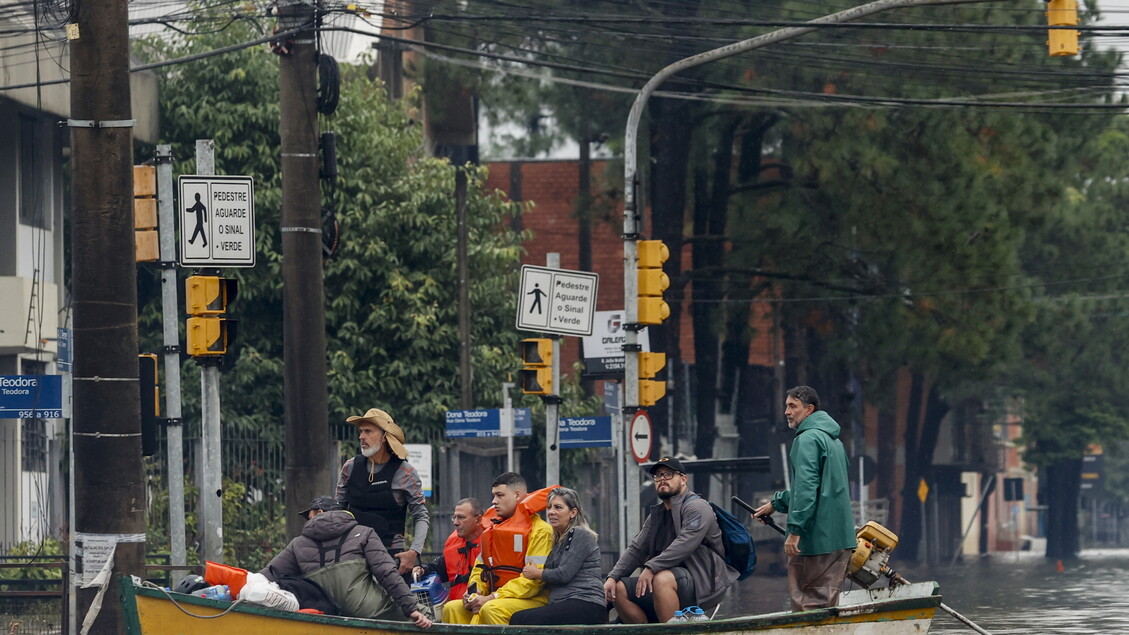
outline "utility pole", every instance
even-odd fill
[[[333,484],[329,448],[326,347],[317,129],[317,63],[315,41],[316,8],[305,0],[282,0],[278,3],[280,31],[298,29],[287,51],[280,56],[280,125],[282,184],[281,234],[283,258],[284,395],[286,455],[285,489],[287,510],[297,510],[314,497],[323,494]],[[302,521],[295,513],[287,513],[287,533],[293,537],[300,532]]]
[[[546,479],[545,486],[559,485],[560,465],[559,434],[559,406],[561,402],[560,365],[560,353],[561,335],[553,334],[551,340],[552,353],[551,378],[551,395],[541,397],[545,405],[546,423]],[[546,266],[555,269],[560,268],[560,253],[552,252],[546,255]]]
[[[470,355],[471,341],[469,283],[469,260],[468,251],[469,236],[467,202],[468,179],[463,165],[455,165],[455,200],[457,227],[456,261],[458,280],[458,316],[460,339],[459,349],[460,387],[460,408],[465,409],[473,408],[472,372]]]
[[[74,332],[73,398],[74,506],[74,541],[84,549],[80,582],[87,583],[77,591],[78,618],[90,633],[118,633],[126,631],[118,597],[118,576],[129,574],[144,577],[145,531],[145,492],[143,484],[138,363],[137,301],[133,214],[133,142],[129,76],[128,4],[120,1],[76,0],[71,9],[77,38],[70,39],[70,119],[73,172],[71,237]]]

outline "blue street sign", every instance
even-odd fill
[[[72,366],[72,356],[71,329],[59,327],[57,330],[57,352],[56,363],[58,371],[63,372],[71,372]]]
[[[9,375],[0,377],[0,419],[7,418],[29,419],[38,418],[62,418],[62,383],[60,375]]]
[[[445,413],[447,438],[479,438],[500,437],[500,409],[478,409],[474,410],[449,411]],[[532,436],[532,416],[529,408],[514,408],[514,436]]]
[[[612,446],[611,421],[611,416],[598,416],[594,417],[574,418],[560,418],[559,434],[560,448],[565,449],[593,447],[608,447]]]

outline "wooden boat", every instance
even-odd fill
[[[718,634],[723,635],[768,631],[826,635],[853,634],[879,635],[928,632],[932,619],[942,600],[937,582],[930,582],[843,592],[838,607],[794,613],[786,612],[718,619],[712,621],[638,625],[576,626],[473,626],[436,624],[426,632],[409,623],[284,612],[244,603],[232,603],[167,592],[160,588],[137,585],[126,577],[120,584],[127,634],[132,635],[216,635],[220,633],[238,633],[242,635],[288,635],[309,634],[394,635],[425,632],[440,634],[480,635],[507,633],[526,635],[544,635],[570,632],[615,635],[646,635],[654,633],[677,635]]]

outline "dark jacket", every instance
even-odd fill
[[[775,494],[771,500],[774,509],[787,514],[787,533],[800,536],[799,548],[801,555],[818,555],[856,547],[854,519],[849,492],[848,467],[844,446],[839,439],[840,427],[825,411],[819,410],[805,417],[796,430],[789,456],[791,478],[790,489]]]
[[[285,576],[305,576],[335,564],[355,560],[365,560],[367,570],[407,618],[417,609],[416,599],[398,572],[398,564],[388,553],[382,542],[372,528],[359,525],[351,513],[344,511],[329,511],[314,517],[303,526],[302,535],[292,540],[260,573],[272,580]],[[349,603],[347,598],[333,597],[343,610]],[[329,591],[331,587],[319,579],[319,583]]]
[[[701,605],[709,605],[715,602],[739,576],[738,572],[727,565],[719,553],[724,553],[720,529],[715,514],[707,501],[688,490],[669,499],[676,538],[670,545],[659,551],[654,544],[660,516],[665,510],[661,502],[653,507],[642,528],[607,576],[616,580],[631,575],[636,568],[644,566],[655,573],[678,566],[686,568],[694,582],[697,602]]]

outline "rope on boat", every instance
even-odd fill
[[[176,608],[186,615],[199,619],[213,619],[221,617],[233,610],[236,606],[243,602],[242,598],[236,600],[226,609],[220,613],[212,615],[205,615],[195,614],[187,610],[176,599],[172,597],[171,593],[164,588],[145,580],[141,585],[147,588],[159,590],[162,593],[171,601]]]

